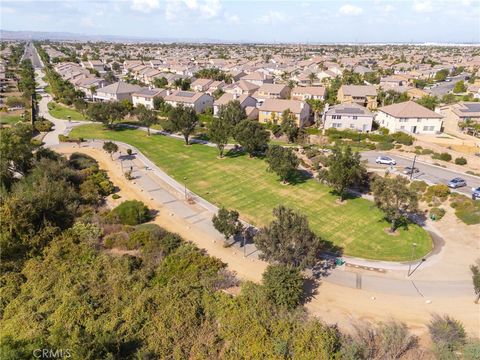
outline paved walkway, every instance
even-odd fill
[[[212,241],[218,242],[218,246],[223,246],[223,236],[215,230],[211,222],[211,218],[218,208],[205,200],[189,191],[179,179],[174,179],[160,169],[137,149],[125,143],[116,142],[120,149],[113,161],[119,161],[125,172],[131,168],[134,178],[134,184],[149,194],[151,200],[166,208],[172,216],[177,216],[187,221],[193,229],[197,228],[211,237]],[[343,266],[330,270],[325,270],[322,279],[331,283],[351,288],[395,295],[419,297],[446,297],[469,296],[473,293],[471,281],[437,281],[413,280],[415,275],[410,279],[391,278],[386,274],[373,275],[359,271],[352,272],[348,267]],[[40,114],[54,123],[54,131],[50,132],[44,139],[46,146],[52,147],[65,146],[73,146],[69,144],[60,144],[58,140],[58,134],[67,134],[72,128],[83,123],[57,119],[49,115],[47,105],[50,100],[49,95],[44,94],[40,103]],[[414,269],[418,266],[425,267],[435,262],[428,260],[424,263],[405,264],[373,261],[351,258],[346,258],[347,263],[354,266],[380,268],[397,271],[404,271],[406,276],[409,269]],[[243,247],[241,243],[237,242],[232,245],[232,250],[240,256],[254,259],[258,258],[258,252],[252,242]],[[103,145],[102,141],[94,140],[81,145],[101,149]],[[185,199],[185,193],[195,198],[195,204],[189,204]],[[134,151],[134,156],[127,156],[128,147]],[[38,70],[37,77],[42,77],[42,72]]]

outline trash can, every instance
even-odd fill
[[[335,261],[335,265],[340,266],[344,264],[345,262],[340,258],[336,258]]]
[[[431,218],[432,221],[435,221],[436,219],[435,214],[431,214],[430,218]]]

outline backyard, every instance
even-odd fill
[[[48,107],[50,115],[58,119],[68,119],[68,116],[70,116],[71,120],[85,120],[85,117],[79,112],[75,110],[59,104],[54,102],[48,102]]]
[[[272,218],[272,208],[281,204],[297,209],[307,215],[312,228],[322,238],[342,247],[346,255],[372,259],[396,261],[409,261],[413,242],[417,244],[416,258],[421,257],[431,251],[432,243],[430,237],[422,228],[416,225],[409,225],[408,229],[399,229],[397,235],[390,235],[384,230],[390,226],[383,218],[382,212],[376,208],[372,202],[361,198],[349,199],[346,204],[336,204],[337,197],[331,194],[329,188],[312,179],[299,178],[295,184],[282,185],[276,175],[267,171],[266,161],[259,159],[252,159],[245,155],[238,155],[218,160],[216,148],[200,145],[185,146],[182,141],[161,135],[147,136],[145,131],[128,129],[116,130],[107,130],[97,123],[76,127],[70,136],[77,137],[118,140],[135,146],[167,173],[181,182],[194,192],[215,204],[238,210],[243,219],[257,226],[266,225]]]

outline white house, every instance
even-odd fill
[[[204,112],[206,108],[213,107],[214,98],[206,93],[186,91],[178,90],[180,91],[167,91],[167,95],[165,97],[165,102],[175,107],[182,103],[186,107],[194,107],[195,112],[199,113]]]
[[[333,128],[341,130],[349,129],[350,130],[355,130],[363,132],[371,132],[374,115],[366,108],[357,104],[338,104],[325,111],[323,120],[325,129]]]
[[[132,94],[141,90],[142,88],[141,86],[135,85],[120,81],[110,85],[97,89],[95,94],[93,96],[93,101],[113,101],[128,100],[132,101]]]
[[[404,102],[390,105],[379,108],[377,113],[376,120],[381,126],[386,128],[393,132],[402,131],[414,134],[435,134],[442,131],[443,116],[420,105],[412,101]]]

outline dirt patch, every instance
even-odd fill
[[[340,206],[345,205],[347,204],[347,200],[336,199],[335,202],[335,204]]]
[[[396,230],[393,232],[391,232],[391,228],[389,227],[387,227],[383,229],[385,233],[391,236],[398,236],[401,234]]]

